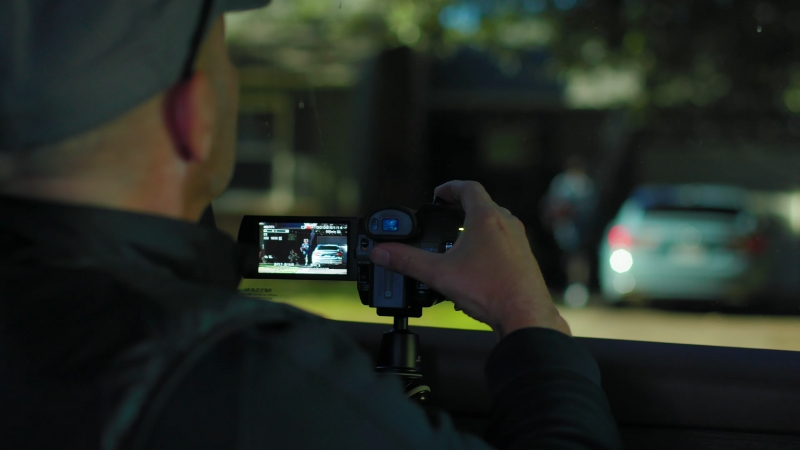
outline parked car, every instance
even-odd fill
[[[735,305],[744,303],[762,286],[764,272],[760,256],[765,252],[765,238],[760,231],[758,219],[747,211],[747,193],[743,189],[711,185],[653,185],[638,187],[623,205],[617,215],[608,226],[599,250],[599,281],[602,294],[607,302],[616,303],[626,299],[671,299],[712,300]]]
[[[340,265],[344,264],[343,258],[344,254],[343,250],[339,245],[325,244],[317,246],[312,253],[311,263],[317,265]]]

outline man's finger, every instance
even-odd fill
[[[426,284],[432,285],[434,276],[437,272],[436,268],[443,255],[426,251],[421,249],[398,243],[381,243],[374,248],[370,254],[370,258],[373,263],[403,275],[409,276],[417,280]]]
[[[493,204],[491,198],[482,185],[473,181],[466,181],[456,180],[444,184],[437,187],[434,191],[434,195],[448,202],[461,204],[468,216],[476,210],[489,204]]]

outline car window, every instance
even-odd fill
[[[683,212],[692,214],[695,213],[707,213],[734,216],[742,212],[742,210],[730,208],[723,208],[703,206],[687,206],[665,205],[655,205],[657,206],[648,207],[646,210],[647,213],[672,212]]]
[[[524,221],[533,250],[557,304],[577,336],[792,350],[800,349],[800,65],[800,4],[789,1],[514,0],[491,2],[473,0],[451,1],[308,0],[274,3],[266,9],[229,15],[227,30],[232,59],[242,73],[237,165],[230,189],[214,203],[218,226],[235,236],[243,214],[358,217],[386,203],[417,207],[431,200],[434,186],[454,178],[480,181],[496,201]],[[261,281],[242,284],[336,320],[385,321],[358,301],[355,283],[318,281]],[[410,324],[487,330],[445,303],[428,309]],[[317,251],[336,247],[318,244]]]

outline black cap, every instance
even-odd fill
[[[0,152],[15,151],[56,142],[89,130],[119,116],[179,81],[193,63],[196,49],[214,21],[226,11],[258,8],[267,4],[266,0],[0,0]]]

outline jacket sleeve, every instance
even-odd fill
[[[558,331],[542,328],[527,328],[510,333],[494,349],[486,365],[487,378],[493,402],[492,422],[486,437],[489,442],[499,448],[507,449],[524,448],[553,449],[618,449],[622,447],[615,422],[606,397],[600,385],[600,372],[591,354],[574,339]]]
[[[312,318],[277,328],[250,329],[226,340],[188,376],[172,397],[154,433],[151,448],[173,448],[194,444],[207,448],[214,442],[229,448],[423,449],[486,449],[490,446],[478,437],[456,431],[448,416],[441,413],[432,417],[411,401],[406,400],[397,379],[376,376],[367,356],[332,323]],[[504,447],[542,442],[562,445],[542,448],[572,448],[560,444],[574,438],[589,439],[580,433],[569,434],[561,429],[566,426],[581,427],[574,421],[547,421],[548,404],[521,405],[529,401],[568,399],[571,405],[556,411],[567,414],[588,407],[592,412],[581,412],[582,420],[592,419],[591,414],[606,413],[608,406],[592,404],[605,398],[588,389],[594,396],[577,406],[570,396],[541,397],[537,384],[547,380],[527,377],[536,367],[506,368],[495,382],[500,401],[496,403],[495,444]],[[489,365],[513,363],[514,357],[501,346],[494,353]],[[556,371],[550,375],[580,378],[580,374]],[[534,337],[517,345],[536,345]],[[544,426],[546,430],[531,430],[529,425]],[[604,427],[610,416],[600,414]],[[211,399],[202,407],[198,398]],[[512,417],[523,413],[527,417]],[[528,357],[528,364],[536,362]],[[558,429],[550,430],[554,423]]]

